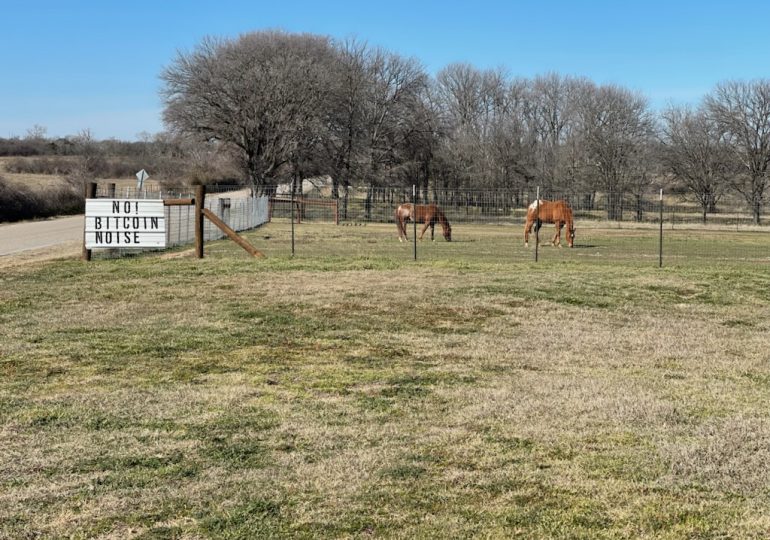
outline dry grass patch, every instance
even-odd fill
[[[150,257],[80,263],[67,261],[15,267],[3,275],[0,312],[0,406],[0,537],[385,537],[670,538],[763,537],[768,530],[767,401],[770,383],[767,365],[768,275],[764,267],[641,269],[567,259],[559,264],[491,263],[485,258],[440,258],[449,245],[438,245],[427,262],[393,258],[398,242],[381,242],[382,255],[349,256],[350,238],[317,242],[322,255],[252,261],[223,245],[204,261]]]

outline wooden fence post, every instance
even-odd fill
[[[203,224],[204,216],[203,212],[206,189],[205,185],[196,186],[195,199],[195,245],[196,257],[200,259],[204,257],[204,243]]]
[[[85,185],[84,192],[85,199],[91,199],[95,198],[96,194],[97,184],[94,182],[90,182]],[[92,256],[92,250],[86,249],[85,234],[85,222],[84,225],[83,247],[82,252],[82,260],[86,261],[90,261]]]

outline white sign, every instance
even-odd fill
[[[87,249],[100,248],[162,248],[166,246],[165,212],[163,200],[131,199],[86,199],[85,232],[85,244]]]
[[[137,182],[137,188],[138,190],[142,189],[143,182],[148,178],[149,178],[149,174],[143,169],[142,170],[137,173],[136,172]]]

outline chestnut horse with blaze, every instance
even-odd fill
[[[566,224],[568,233],[567,239],[569,247],[573,247],[575,231],[572,211],[567,202],[563,200],[554,201],[540,200],[538,206],[538,200],[529,205],[527,213],[525,229],[525,247],[528,246],[528,237],[534,223],[537,232],[543,223],[551,223],[555,224],[556,232],[552,240],[552,245],[561,247],[561,229]]]
[[[400,241],[408,241],[406,226],[407,221],[412,220],[418,223],[425,223],[418,238],[421,240],[429,226],[431,230],[431,240],[434,240],[434,230],[436,222],[441,224],[446,241],[451,241],[451,227],[443,211],[436,204],[416,205],[416,208],[410,203],[405,203],[398,206],[394,214],[395,220],[398,228]]]

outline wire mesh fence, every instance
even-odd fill
[[[574,245],[567,248],[568,227],[543,222],[540,228],[534,227],[528,247],[524,246],[524,232],[528,208],[537,200],[537,187],[527,191],[440,190],[423,193],[403,188],[349,189],[332,198],[331,190],[317,189],[293,195],[277,186],[263,191],[273,194],[255,197],[243,186],[208,186],[205,206],[236,231],[249,231],[271,222],[270,243],[256,246],[269,255],[314,256],[328,254],[332,239],[342,240],[347,246],[334,252],[344,256],[363,256],[369,253],[400,258],[447,259],[465,256],[491,261],[514,261],[537,260],[545,263],[570,260],[621,261],[652,265],[710,261],[770,263],[770,227],[756,223],[739,199],[725,199],[705,212],[700,206],[676,196],[657,193],[554,193],[542,190],[540,200],[565,200],[571,209],[574,220]],[[419,204],[434,203],[441,209],[451,227],[451,242],[445,241],[442,224],[437,221],[432,224],[406,222],[407,242],[400,242],[395,213],[398,205],[415,201]],[[166,210],[168,247],[190,244],[194,241],[194,209],[190,206],[168,206]],[[193,192],[181,190],[138,190],[124,188],[119,192],[110,192],[109,187],[100,186],[96,196],[126,198],[192,198]],[[204,241],[223,239],[224,233],[204,219]],[[560,239],[561,247],[554,246],[554,237]],[[414,242],[415,233],[423,239]]]
[[[271,216],[273,222],[294,220],[305,231],[315,223],[337,223],[343,227],[380,224],[389,226],[368,229],[372,237],[387,236],[397,241],[398,231],[394,212],[399,204],[416,200],[418,204],[432,202],[440,207],[451,226],[451,243],[444,240],[441,226],[437,221],[432,228],[421,223],[416,228],[418,237],[425,231],[422,241],[417,241],[417,258],[444,258],[472,248],[477,257],[506,260],[527,260],[536,258],[545,262],[576,259],[631,261],[647,264],[668,264],[690,261],[741,261],[770,263],[770,227],[754,223],[753,216],[738,199],[725,199],[705,212],[700,206],[681,197],[657,193],[550,193],[543,190],[542,200],[565,200],[573,211],[575,232],[574,248],[566,248],[567,229],[562,226],[560,237],[563,248],[555,247],[552,241],[557,232],[555,224],[543,223],[538,232],[539,245],[531,238],[528,249],[524,247],[524,231],[528,207],[536,200],[537,189],[522,192],[445,190],[437,192],[413,194],[410,189],[374,189],[350,190],[335,200],[321,192],[302,193],[291,200],[273,198]],[[297,232],[296,250],[300,252],[310,236]],[[406,228],[409,242],[413,242],[414,225],[410,220]],[[434,242],[427,242],[433,232]],[[415,256],[412,250],[404,256]]]

